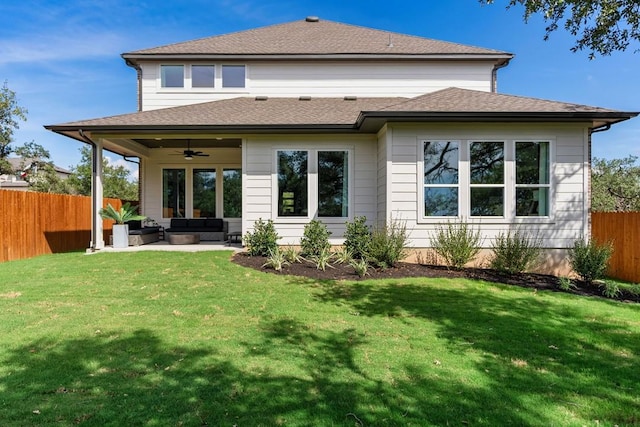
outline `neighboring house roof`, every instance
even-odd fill
[[[316,131],[329,130],[376,131],[372,127],[361,128],[367,119],[374,119],[458,121],[498,120],[509,121],[593,121],[594,126],[626,120],[638,114],[589,106],[456,88],[449,88],[413,98],[269,98],[263,97],[230,99],[154,110],[48,126],[45,128],[61,133],[75,132],[81,129],[87,131],[214,130],[237,131],[258,130],[273,131],[287,129]]]
[[[25,170],[31,167],[32,163],[36,163],[41,161],[40,159],[30,158],[15,157],[11,158],[6,159],[10,164],[14,170],[18,171],[19,170]],[[54,170],[58,173],[64,175],[69,175],[73,172],[55,165],[54,166]]]
[[[448,57],[452,56],[471,57],[494,57],[505,63],[514,56],[510,53],[489,49],[362,27],[308,17],[307,19],[238,32],[131,52],[122,54],[123,58],[134,62],[139,59],[182,57],[184,56],[208,58],[218,56],[227,58],[231,57],[314,56],[336,56],[340,57],[373,56],[394,58],[401,57]]]

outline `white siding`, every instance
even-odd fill
[[[244,150],[244,190],[245,201],[242,228],[243,234],[252,230],[255,221],[272,219],[281,238],[278,244],[299,244],[305,226],[310,219],[304,218],[288,218],[280,219],[274,214],[275,186],[274,180],[275,168],[275,151],[283,149],[307,150],[326,149],[349,149],[354,157],[352,162],[353,170],[349,172],[353,181],[352,193],[350,199],[353,205],[349,206],[350,218],[363,215],[369,218],[375,218],[377,206],[377,164],[376,139],[374,135],[285,135],[279,136],[251,135],[245,137],[243,144]],[[324,220],[332,234],[330,241],[335,244],[341,243],[347,219]],[[310,173],[314,173],[315,169],[314,165],[309,165]]]
[[[418,219],[422,208],[419,201],[419,193],[422,189],[419,170],[417,164],[420,154],[421,141],[427,139],[470,140],[478,139],[495,140],[552,140],[552,216],[548,219],[490,219],[484,218],[471,220],[482,232],[485,247],[490,247],[492,238],[514,226],[533,231],[543,237],[543,246],[550,248],[571,248],[575,239],[584,235],[587,228],[584,212],[587,207],[584,190],[588,174],[586,166],[587,153],[586,124],[503,124],[479,124],[388,124],[388,132],[392,133],[391,202],[390,210],[394,217],[405,221],[410,232],[411,244],[415,247],[430,247],[430,236],[437,227],[438,220],[426,221]]]
[[[142,72],[142,90],[143,110],[148,110],[246,96],[295,97],[303,95],[323,97],[342,97],[347,95],[365,97],[413,97],[449,87],[486,91],[491,89],[491,76],[493,64],[489,62],[400,62],[396,63],[382,62],[309,62],[263,62],[247,63],[247,87],[240,89],[215,88],[211,89],[190,89],[189,64],[185,68],[186,88],[165,89],[160,87],[159,73],[161,62],[150,62],[141,64]],[[220,73],[220,63],[216,63],[216,74]]]

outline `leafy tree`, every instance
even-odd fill
[[[592,191],[592,209],[595,211],[640,211],[640,164],[637,163],[638,157],[634,156],[629,156],[625,158],[609,160],[604,159],[594,158],[592,162],[592,177],[591,181]]]
[[[0,91],[0,174],[9,174],[13,173],[12,167],[6,159],[13,150],[11,146],[15,130],[19,128],[18,120],[26,121],[27,110],[19,106],[14,92],[8,88],[6,80]]]
[[[103,159],[103,177],[104,197],[113,198],[117,198],[125,200],[138,200],[138,185],[137,181],[129,181],[128,177],[129,173],[127,169],[122,166],[114,166],[109,164],[107,159]],[[72,174],[68,179],[69,183],[77,194],[86,195],[91,195],[91,189],[92,170],[91,165],[91,149],[87,145],[80,148],[81,154],[81,161],[77,166],[72,168]]]
[[[571,35],[577,37],[575,45],[570,49],[574,52],[581,50],[590,50],[589,58],[593,59],[597,54],[604,55],[609,55],[615,51],[625,51],[632,42],[640,41],[640,3],[636,0],[509,0],[508,8],[521,4],[524,8],[523,17],[526,23],[534,15],[542,15],[547,25],[544,39],[548,40],[550,34],[558,29],[561,24]],[[492,4],[496,0],[479,0],[483,4]]]

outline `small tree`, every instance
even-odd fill
[[[19,106],[15,92],[9,89],[6,80],[0,90],[0,174],[12,174],[14,171],[7,159],[9,155],[13,150],[11,146],[13,139],[14,132],[19,128],[18,120],[26,121],[27,110]]]

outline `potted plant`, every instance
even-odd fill
[[[137,207],[132,207],[128,201],[127,203],[123,204],[119,210],[117,210],[109,203],[106,208],[100,209],[99,213],[102,218],[115,221],[116,224],[113,225],[112,234],[113,241],[112,243],[114,248],[124,248],[128,247],[128,236],[129,228],[126,222],[131,221],[142,221],[147,217],[137,214]]]

